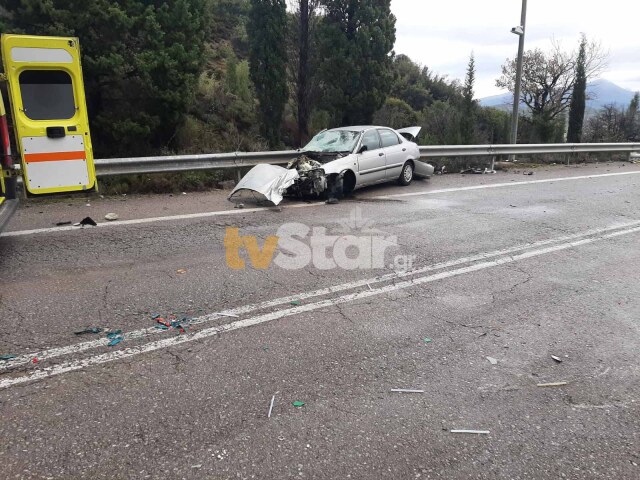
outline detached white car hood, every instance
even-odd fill
[[[238,201],[247,198],[259,201],[268,201],[277,206],[283,199],[284,192],[300,177],[296,169],[288,169],[278,166],[266,164],[261,164],[252,168],[241,180],[228,197],[229,201]]]

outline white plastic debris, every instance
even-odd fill
[[[410,389],[391,389],[391,392],[400,393],[424,393],[424,390]]]
[[[537,384],[538,387],[550,387],[563,386],[568,384],[568,382],[554,382],[550,383],[545,383]]]
[[[272,413],[272,410],[274,405],[275,399],[275,395],[273,395],[271,400],[269,409],[268,414],[268,418],[270,418]]]
[[[109,213],[104,216],[105,220],[110,221],[114,221],[119,219],[119,216],[115,213]]]
[[[498,364],[498,360],[492,357],[487,356],[486,358],[492,365],[496,365]]]
[[[551,358],[558,363],[562,363],[563,361],[562,359],[556,356],[552,355],[551,354]]]
[[[490,434],[490,431],[486,430],[450,430],[451,433],[472,434],[482,435],[486,435]]]

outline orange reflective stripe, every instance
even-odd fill
[[[86,160],[86,155],[85,151],[76,151],[74,152],[58,152],[46,153],[28,154],[24,154],[24,159],[26,163],[54,161],[77,160]]]

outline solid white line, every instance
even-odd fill
[[[527,181],[479,185],[417,192],[369,197],[368,199],[379,200],[417,196],[430,195],[494,188],[498,188],[545,183],[549,183],[617,176],[640,174],[640,170],[632,172],[626,172],[555,178]],[[205,218],[220,216],[235,215],[272,210],[275,207],[262,207],[258,208],[226,210],[199,213],[137,219],[98,223],[97,228],[132,225]],[[48,233],[53,233],[77,230],[91,229],[97,227],[84,227],[62,226],[29,230],[11,231],[0,233],[0,237],[14,237]],[[316,203],[286,205],[284,209],[297,208],[307,208],[325,204],[322,202],[314,202]]]
[[[1,233],[0,237],[14,237],[45,233],[51,233],[78,230],[88,230],[107,227],[133,225],[171,221],[205,218],[220,216],[235,215],[272,210],[279,207],[259,207],[257,208],[226,210],[189,214],[185,214],[160,217],[153,217],[137,219],[98,223],[96,227],[89,226],[85,227],[77,226],[67,226],[43,228],[37,229],[5,232]],[[324,204],[316,202],[317,203],[287,205],[287,208],[304,208]]]
[[[363,287],[373,291],[371,285],[389,281],[398,278],[404,278],[456,266],[545,246],[556,243],[565,242],[623,229],[640,226],[640,221],[633,221],[573,234],[516,246],[504,249],[482,253],[453,260],[434,264],[404,272],[395,272],[371,278],[336,285],[312,291],[301,293],[213,313],[192,319],[189,325],[197,325],[211,322],[224,317],[234,317],[255,311],[276,307],[297,300],[303,300],[332,294]],[[68,346],[52,348],[19,356],[11,360],[0,363],[0,371],[30,363],[34,357],[40,362],[53,358],[75,354],[92,349],[106,346],[110,340],[104,338],[79,343]],[[133,340],[167,332],[157,329],[156,326],[124,333],[125,340]]]
[[[640,232],[640,227],[611,233],[606,235],[579,240],[532,251],[528,251],[518,255],[508,256],[460,268],[384,286],[373,290],[367,290],[317,302],[272,312],[218,326],[208,328],[194,333],[172,337],[138,346],[123,349],[98,355],[90,358],[62,363],[54,366],[36,370],[22,376],[0,380],[0,389],[59,375],[93,366],[107,363],[203,339],[223,333],[241,329],[304,313],[385,294],[396,291],[458,276],[527,259],[589,244],[607,239]]]
[[[385,196],[375,197],[377,199],[387,199],[436,194],[475,190],[491,188],[499,188],[535,184],[560,182],[607,177],[630,175],[635,175],[640,174],[640,171],[635,171],[631,172],[626,172],[590,175],[546,179],[526,181],[490,184],[434,190],[419,192],[414,192],[402,194],[393,194]]]

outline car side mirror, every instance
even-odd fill
[[[360,154],[368,150],[368,149],[367,145],[362,145],[358,152]]]

